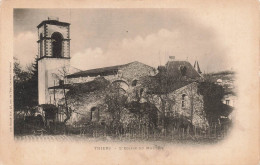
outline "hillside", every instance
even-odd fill
[[[202,75],[206,78],[205,79],[223,86],[225,88],[226,92],[234,91],[234,82],[236,77],[236,73],[233,71],[222,71],[220,72],[210,73]]]

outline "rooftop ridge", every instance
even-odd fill
[[[119,68],[120,69],[122,67],[127,66],[133,63],[137,62],[139,61],[134,61],[129,63],[118,65],[116,65],[104,67],[97,68],[85,70],[80,71],[66,76],[68,78],[72,78],[81,77],[78,75],[87,74],[98,74],[94,72],[102,73],[106,71],[111,72],[117,72]]]

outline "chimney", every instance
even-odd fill
[[[59,17],[56,17],[50,16],[49,15],[48,20],[52,20],[59,21]]]
[[[170,62],[175,60],[175,56],[169,56],[169,60]]]

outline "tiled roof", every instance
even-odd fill
[[[184,76],[190,79],[194,79],[201,78],[201,77],[198,72],[194,69],[190,63],[186,61],[170,61],[166,63],[165,67],[167,71],[167,75],[168,74],[172,77],[179,78],[177,77],[182,77]],[[186,73],[182,74],[181,70],[182,68],[186,68]]]
[[[147,88],[147,92],[153,94],[166,94],[172,92],[189,84],[195,81],[186,80],[182,79],[177,80],[179,79],[168,78],[163,76],[163,77],[157,75],[155,76],[149,76],[142,78],[141,83],[143,86]]]
[[[168,61],[165,66],[162,66],[158,67],[159,72],[157,75],[153,76],[145,76],[141,78],[140,79],[140,83],[145,87],[147,87],[148,91],[148,92],[156,94],[162,93],[166,93],[171,92],[187,85],[202,78],[199,74],[192,66],[189,62],[185,61]],[[67,76],[67,78],[74,78],[90,76],[96,76],[100,75],[101,76],[117,74],[118,70],[133,63],[134,62],[126,64],[94,69],[83,71],[78,72]]]
[[[149,93],[156,94],[163,94],[171,92],[176,90],[189,84],[193,82],[198,81],[202,78],[199,74],[192,66],[189,62],[185,61],[168,61],[165,66],[162,66],[158,67],[159,72],[157,75],[153,76],[147,76],[143,78],[142,77],[141,84],[146,87],[147,87]]]
[[[72,78],[85,77],[89,76],[92,77],[100,75],[101,76],[113,75],[117,74],[119,69],[123,67],[127,66],[135,62],[131,62],[131,63],[120,65],[113,66],[100,68],[88,70],[77,72],[73,74],[68,75],[67,78]]]
[[[70,84],[64,84],[63,86],[61,85],[54,86],[47,88],[50,89],[69,89],[73,86]]]
[[[79,92],[91,92],[98,89],[105,87],[109,84],[109,81],[107,80],[103,77],[98,77],[96,78],[92,81],[87,82],[83,83],[64,84],[62,87],[62,85],[50,87],[47,89],[70,89],[70,91]]]
[[[109,85],[109,81],[102,77],[97,77],[99,78],[96,78],[92,81],[87,82],[83,83],[79,83],[71,84],[70,91],[67,93],[70,94],[70,95],[74,93],[74,94],[79,93],[85,93],[92,92],[96,90],[103,89]]]

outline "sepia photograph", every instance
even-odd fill
[[[196,0],[188,1],[122,0],[66,0],[62,1],[54,0],[37,1],[33,0],[3,0],[0,4],[0,116],[0,165],[133,165],[234,165],[259,164],[260,125],[259,96],[259,33],[260,27],[259,0],[210,0],[206,1]]]
[[[232,129],[237,100],[236,73],[228,45],[221,41],[217,29],[204,18],[199,17],[188,9],[166,8],[162,9],[35,9],[13,9],[14,53],[13,57],[14,123],[14,134],[15,140],[44,140],[48,139],[57,140],[84,140],[94,142],[99,141],[132,142],[143,141],[168,143],[215,144],[226,139]]]

